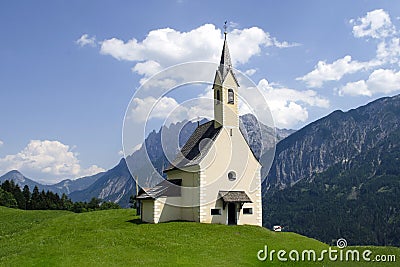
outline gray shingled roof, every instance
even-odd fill
[[[195,130],[181,150],[179,154],[172,163],[164,172],[166,172],[174,169],[186,167],[195,165],[200,163],[200,162],[207,153],[212,145],[213,142],[221,131],[222,127],[214,128],[214,120],[213,120],[201,125]]]
[[[226,203],[231,202],[248,203],[252,203],[251,199],[248,196],[244,191],[219,191],[219,198],[223,198],[221,199]]]
[[[155,186],[149,189],[145,190],[140,190],[138,195],[134,198],[141,200],[146,199],[155,199],[161,197],[177,197],[181,196],[181,188],[180,188],[182,181],[182,179],[173,179],[169,180],[164,180]]]

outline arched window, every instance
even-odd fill
[[[228,89],[228,104],[234,104],[234,93],[233,89]]]
[[[217,104],[219,104],[221,100],[220,91],[221,90],[217,90],[216,92],[216,96]]]

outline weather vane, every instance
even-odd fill
[[[224,29],[224,33],[226,36],[227,32],[227,27],[228,29],[227,22],[229,21],[226,20],[223,27]]]

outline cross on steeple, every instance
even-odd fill
[[[227,22],[229,21],[226,20],[223,27],[224,28],[224,32],[225,38],[226,40],[227,31],[227,27],[228,29]]]

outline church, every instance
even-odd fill
[[[214,120],[210,121],[198,126],[171,164],[164,172],[167,176],[167,179],[153,187],[139,192],[135,199],[140,203],[141,221],[152,223],[164,222],[177,220],[235,225],[262,225],[261,176],[261,166],[251,150],[239,128],[238,93],[239,84],[233,70],[227,40],[226,32],[219,66],[216,71],[213,85],[214,105]]]

